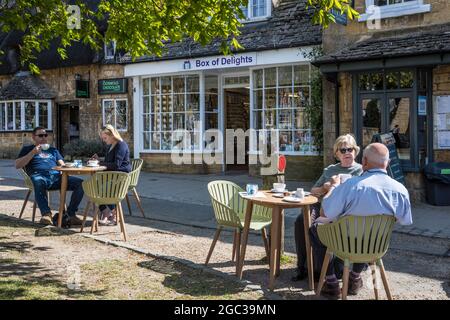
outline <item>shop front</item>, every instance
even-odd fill
[[[257,142],[261,135],[270,136],[271,131],[278,151],[288,156],[288,168],[290,159],[292,170],[297,165],[311,165],[310,175],[316,177],[315,167],[322,167],[322,160],[315,144],[309,126],[305,109],[311,98],[311,75],[315,70],[303,53],[311,50],[312,47],[304,47],[243,53],[230,56],[212,56],[130,64],[125,65],[125,76],[133,79],[133,94],[134,116],[134,153],[147,161],[145,166],[148,170],[160,172],[207,173],[242,169],[256,175],[259,163],[252,161],[261,152]],[[190,153],[191,159],[180,164],[172,159],[179,153]],[[214,163],[203,161],[204,155],[212,153],[215,159]],[[309,178],[296,169],[291,178]],[[188,137],[177,134],[181,129],[190,137]],[[243,144],[241,133],[246,133]]]

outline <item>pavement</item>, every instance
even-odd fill
[[[200,175],[152,173],[142,171],[137,189],[142,200],[146,217],[156,220],[179,223],[185,225],[202,227],[215,229],[216,225],[207,189],[207,183],[214,180],[227,180],[232,181],[243,187],[248,183],[262,184],[261,179],[241,172],[228,172],[224,174]],[[412,209],[413,215],[413,225],[409,226],[396,225],[394,231],[405,234],[439,238],[450,239],[450,206],[434,206],[424,203],[413,203]],[[7,183],[17,186],[22,186],[22,177],[14,167],[14,160],[0,160],[0,186]],[[293,238],[294,232],[293,228],[295,219],[299,213],[298,209],[290,209],[285,212],[285,233],[286,239]],[[309,191],[314,182],[296,181],[286,181],[288,190],[293,190],[298,187],[302,187]],[[133,205],[133,215],[139,215],[138,209]],[[11,192],[11,197],[16,199],[17,193]],[[53,200],[57,203],[57,199]]]

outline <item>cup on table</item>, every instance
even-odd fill
[[[74,160],[73,163],[74,163],[74,167],[81,168],[82,166],[82,160]]]
[[[297,188],[296,192],[295,193],[295,197],[300,198],[298,199],[303,199],[305,196],[304,189],[302,188]]]
[[[352,175],[350,174],[339,174],[340,179],[341,183],[345,183],[346,181],[352,177]]]
[[[282,183],[273,183],[273,187],[274,191],[279,192],[284,192],[285,188],[286,188],[286,184]]]
[[[248,184],[247,183],[246,188],[247,195],[252,196],[252,195],[256,195],[256,194],[258,191],[258,185],[256,184]]]
[[[44,150],[44,151],[49,149],[50,147],[50,145],[48,144],[42,144],[40,145],[42,150]]]
[[[95,159],[92,159],[87,161],[88,166],[97,166],[99,165],[99,161]]]

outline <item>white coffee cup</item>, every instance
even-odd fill
[[[339,174],[340,179],[341,183],[345,183],[346,181],[352,177],[352,175],[350,174]]]
[[[295,191],[295,196],[298,198],[303,199],[305,195],[304,190],[303,188],[297,188],[296,193]]]
[[[50,145],[48,144],[42,144],[40,145],[42,150],[44,150],[44,151],[49,149],[50,147]]]
[[[99,163],[99,161],[97,160],[88,160],[87,163],[89,166],[97,166]]]
[[[273,189],[278,192],[284,192],[285,188],[286,188],[286,184],[282,183],[273,183]]]

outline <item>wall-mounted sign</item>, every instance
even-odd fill
[[[127,78],[119,78],[115,79],[106,79],[98,80],[98,94],[118,94],[127,93],[128,85]]]
[[[329,12],[334,16],[336,24],[340,24],[346,26],[347,26],[347,15],[344,13],[342,13],[338,10],[333,9]]]
[[[75,94],[76,98],[89,98],[89,81],[80,80],[76,80],[76,85]]]
[[[256,53],[250,53],[248,54],[240,54],[227,56],[215,57],[208,57],[186,60],[183,63],[183,70],[197,70],[214,69],[236,67],[251,66],[256,65]]]

